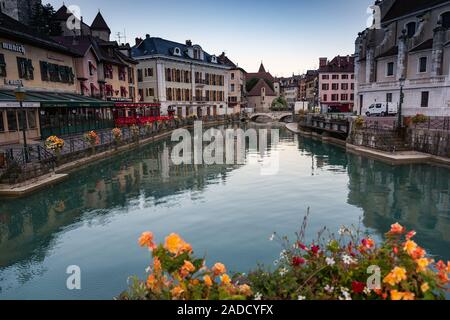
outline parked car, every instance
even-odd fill
[[[391,103],[377,103],[370,105],[365,115],[369,117],[374,116],[391,116],[396,115],[398,111],[398,107],[397,104]]]

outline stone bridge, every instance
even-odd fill
[[[257,118],[264,118],[269,119],[273,121],[280,122],[291,122],[292,120],[292,116],[293,116],[292,112],[270,112],[266,113],[253,113],[249,115],[250,122],[251,121],[256,121]]]

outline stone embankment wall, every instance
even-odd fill
[[[440,130],[426,129],[410,128],[407,132],[407,136],[406,138],[407,142],[411,147],[414,150],[439,156],[446,157],[450,157],[450,130]]]

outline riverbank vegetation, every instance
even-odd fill
[[[283,249],[278,260],[274,262],[276,268],[259,267],[247,275],[241,274],[229,275],[223,263],[216,263],[210,268],[204,259],[195,257],[191,246],[176,234],[169,235],[163,244],[156,245],[152,232],[144,232],[139,240],[139,245],[148,249],[153,257],[152,265],[147,269],[148,275],[144,282],[136,277],[130,278],[130,288],[120,295],[119,299],[132,300],[241,300],[245,299],[264,300],[427,300],[444,299],[449,283],[450,262],[435,262],[413,239],[416,233],[408,230],[396,222],[386,234],[384,241],[378,244],[368,235],[364,235],[359,228],[341,228],[336,236],[325,229],[319,232],[317,239],[310,244],[303,243],[307,218],[297,234],[293,242],[287,237],[280,237],[276,234],[272,235],[270,241],[279,241]]]

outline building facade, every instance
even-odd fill
[[[228,108],[229,85],[228,78],[229,66],[220,62],[217,56],[209,54],[203,50],[201,46],[194,44],[189,40],[183,44],[147,35],[145,39],[136,39],[136,44],[132,49],[132,56],[139,62],[137,80],[139,89],[138,94],[140,102],[153,103],[160,103],[162,114],[175,114],[180,117],[194,115],[198,117],[210,115],[222,115],[232,113],[234,109]]]
[[[261,63],[259,70],[255,73],[246,73],[246,80],[247,98],[248,102],[247,106],[249,110],[256,112],[269,112],[272,106],[272,102],[279,96],[281,92],[281,88],[280,84],[277,79],[272,76],[269,72],[265,70],[263,63]]]
[[[316,70],[308,70],[305,75],[304,86],[304,91],[305,95],[303,101],[306,101],[308,104],[308,110],[312,111],[316,111],[316,110],[319,106],[319,82],[318,71]]]
[[[389,102],[400,105],[400,89],[403,88],[404,97],[402,105],[402,114],[407,115],[414,115],[420,113],[430,116],[450,116],[450,2],[442,0],[434,0],[430,1],[422,0],[413,1],[403,0],[385,0],[376,2],[381,12],[381,29],[367,29],[359,34],[355,44],[357,93],[356,101],[359,114],[365,114],[369,106],[376,102]]]
[[[246,108],[247,104],[247,95],[245,83],[245,77],[246,73],[244,69],[241,68],[227,57],[224,52],[217,58],[222,64],[230,66],[230,68],[227,73],[228,81],[228,108],[229,112],[236,113],[240,113],[242,109]]]
[[[330,61],[326,58],[320,58],[318,74],[319,78],[319,98],[321,110],[322,113],[333,112],[352,112],[354,105],[355,76],[354,73],[354,57],[348,56],[338,56]]]

